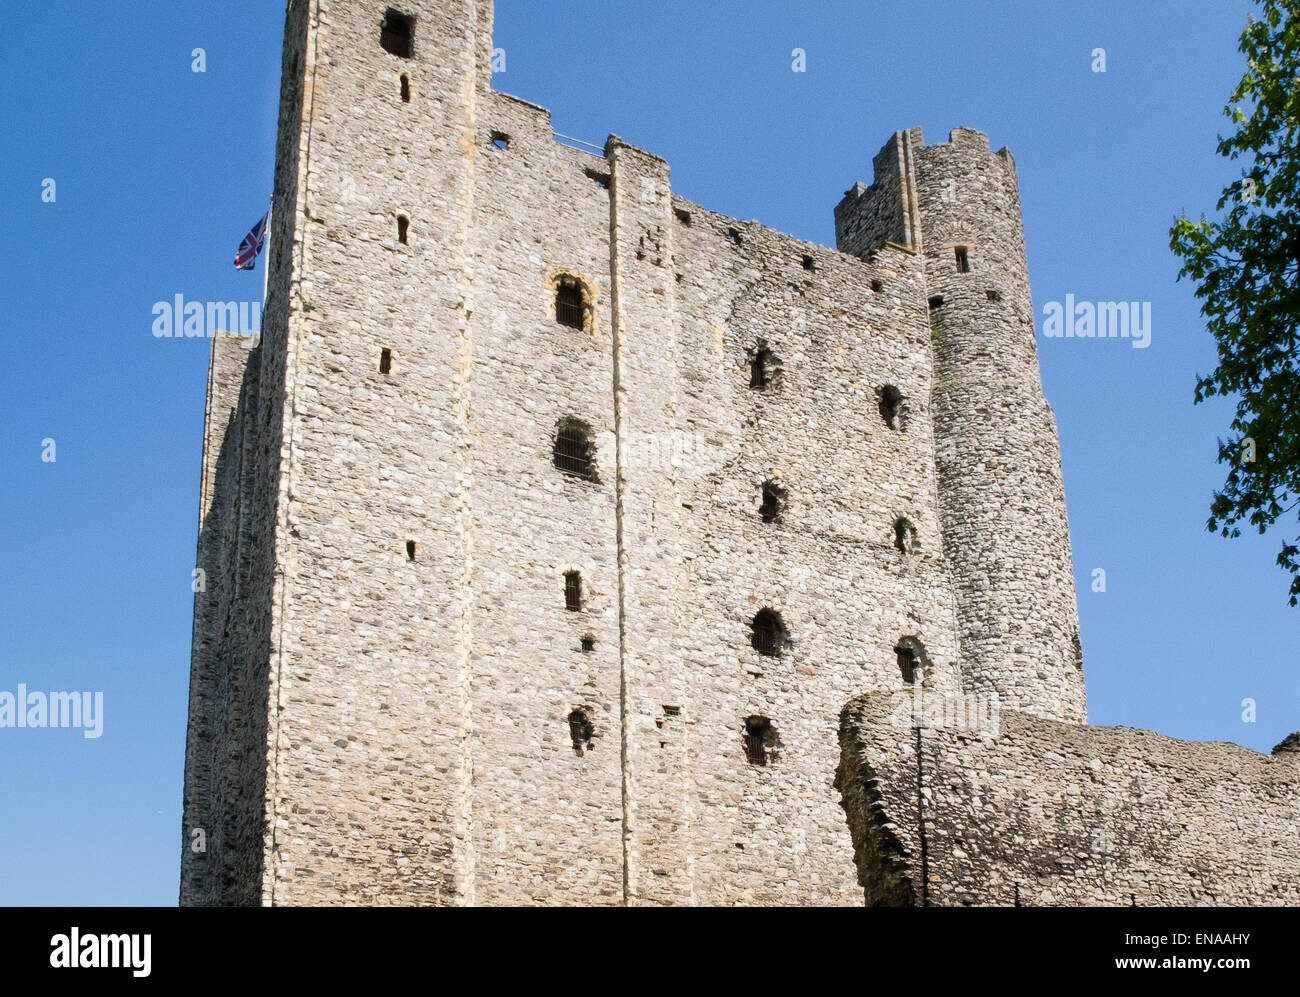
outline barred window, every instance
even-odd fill
[[[897,665],[906,684],[914,684],[917,670],[917,656],[914,650],[905,646],[899,646],[895,648]]]
[[[582,756],[590,748],[594,730],[589,713],[584,709],[575,709],[568,715],[568,721],[572,743],[576,754]]]
[[[569,571],[564,573],[564,590],[566,610],[575,612],[582,611],[582,585],[580,571]]]
[[[786,643],[787,635],[784,625],[780,617],[775,611],[766,608],[759,611],[752,620],[752,647],[761,654],[769,656],[780,656]]]
[[[577,280],[570,278],[561,278],[556,289],[555,310],[556,320],[559,324],[580,330],[584,328],[584,304],[581,284]]]
[[[757,766],[766,766],[774,758],[774,754],[770,749],[775,741],[775,732],[768,718],[761,716],[750,716],[745,721],[744,743],[747,762]]]
[[[590,425],[579,420],[566,418],[561,420],[557,428],[553,452],[553,464],[564,473],[594,483],[598,481],[595,464],[595,453],[594,438]]]

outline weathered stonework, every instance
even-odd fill
[[[1136,906],[1293,906],[1300,902],[1300,757],[1288,738],[1269,757],[1233,744],[1188,742],[1133,728],[1079,726],[1003,709],[986,737],[973,725],[912,723],[916,710],[907,694],[868,694],[851,701],[841,717],[842,758],[837,779],[854,842],[860,878],[868,905]]]
[[[831,779],[840,756],[835,717],[854,695],[905,687],[903,647],[920,670],[911,678],[933,692],[995,694],[1014,709],[1080,723],[1085,717],[1077,618],[1055,428],[1039,384],[1014,163],[979,133],[958,128],[947,143],[924,147],[918,130],[896,133],[876,160],[874,185],[854,187],[836,210],[838,251],[718,214],[673,195],[665,161],[612,135],[600,156],[557,143],[546,110],[490,88],[491,0],[401,0],[414,25],[410,59],[380,48],[386,1],[290,0],[287,15],[268,292],[259,347],[213,341],[198,549],[209,587],[196,595],[181,891],[182,904],[625,903],[862,904],[852,845]],[[557,426],[590,427],[596,480],[561,472],[553,460]],[[556,288],[569,277],[583,286],[582,329],[557,322]],[[767,607],[785,627],[779,656],[756,651],[750,624]],[[565,573],[581,573],[580,609],[566,609]],[[779,515],[765,522],[762,487],[780,489]],[[749,737],[751,717],[768,721],[760,750]]]

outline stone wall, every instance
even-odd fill
[[[1294,736],[1270,757],[1232,744],[1188,742],[1132,728],[1083,726],[1012,711],[959,711],[939,697],[917,703],[907,694],[875,694],[853,699],[840,717],[841,760],[837,779],[854,844],[860,880],[868,905],[1129,906],[1294,905],[1300,901],[1300,741]],[[919,734],[912,717],[923,717]]]
[[[1064,490],[1054,416],[1041,391],[1015,165],[1007,149],[992,153],[984,133],[957,127],[946,142],[924,146],[919,128],[897,133],[876,158],[874,184],[852,188],[835,211],[840,248],[868,258],[887,242],[900,240],[922,253],[934,372],[931,399],[944,553],[952,570],[961,636],[962,682],[968,690],[997,696],[1008,707],[1078,722],[1086,721],[1082,658]]]
[[[490,88],[491,2],[403,0],[415,31],[410,59],[378,45],[387,1],[291,0],[287,23],[267,334],[243,376],[246,413],[227,430],[222,421],[236,372],[214,362],[204,466],[240,438],[258,454],[244,465],[247,560],[256,584],[197,601],[185,827],[229,819],[210,769],[222,764],[241,794],[239,834],[182,863],[183,903],[861,904],[852,851],[831,779],[839,756],[835,717],[850,696],[905,686],[896,647],[916,654],[918,684],[954,695],[986,673],[961,661],[972,621],[995,613],[1007,633],[1022,603],[979,598],[967,572],[954,587],[946,486],[962,468],[943,464],[930,399],[938,391],[913,150],[891,143],[877,160],[876,206],[835,251],[710,211],[674,195],[665,161],[614,136],[592,153],[556,142],[547,110]],[[590,431],[595,473],[590,480],[563,473],[552,460],[558,427],[580,423]],[[1057,679],[1035,688],[1040,628],[1018,640],[1035,664],[997,675],[1052,712]],[[200,561],[224,564],[227,516],[205,488]],[[1068,548],[1031,549],[1043,535],[1025,508],[1026,543],[1008,549],[1069,578]],[[557,322],[555,288],[567,280],[582,287],[582,329]],[[780,615],[780,654],[756,651],[751,627],[761,609]],[[227,718],[229,647],[238,647],[241,684],[261,694]],[[1023,272],[1023,246],[1010,238],[989,241],[981,266],[1006,249]],[[566,609],[565,576],[580,575],[579,606]],[[780,495],[775,518],[761,515],[765,483]]]

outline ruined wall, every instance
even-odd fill
[[[388,2],[293,0],[287,23],[268,326],[249,403],[261,414],[249,479],[266,532],[249,539],[262,583],[221,606],[261,635],[262,717],[249,701],[241,738],[218,745],[256,809],[258,837],[223,846],[234,873],[222,884],[199,880],[193,859],[184,860],[182,902],[530,904],[861,904],[862,897],[832,778],[839,755],[835,717],[850,696],[905,686],[895,648],[913,651],[924,688],[956,695],[972,682],[963,664],[931,400],[937,389],[911,147],[881,151],[898,181],[872,187],[875,209],[847,214],[854,254],[825,248],[706,210],[674,194],[665,161],[614,136],[591,153],[557,143],[546,109],[490,89],[491,2],[404,0],[415,31],[410,59],[384,51],[378,41]],[[199,645],[197,604],[192,740],[222,715],[221,664]],[[596,480],[561,473],[552,460],[557,428],[574,419],[590,429]],[[224,811],[201,764],[187,761],[187,815]],[[564,279],[580,282],[586,310],[581,330],[556,322],[555,287]],[[752,621],[762,608],[779,614],[785,630],[779,655],[752,647]],[[765,482],[780,488],[779,516],[766,522],[760,510]],[[580,606],[566,609],[565,573],[581,574]],[[767,723],[757,758],[745,742],[751,717]],[[222,444],[211,414],[205,456]],[[765,384],[752,386],[754,358],[762,354]],[[574,736],[573,714],[590,722],[589,738]]]
[[[1187,742],[1132,728],[1082,726],[1002,709],[992,725],[959,722],[976,714],[952,710],[940,724],[923,704],[919,746],[909,696],[879,694],[859,697],[845,706],[840,727],[842,754],[837,780],[854,843],[860,878],[868,905],[1128,906],[1293,905],[1300,901],[1300,762],[1295,735],[1269,757],[1232,744]]]

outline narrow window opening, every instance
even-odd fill
[[[894,532],[894,543],[897,550],[902,553],[913,553],[917,548],[917,533],[913,524],[905,518],[900,518],[895,521]]]
[[[769,481],[763,484],[761,491],[760,514],[762,521],[766,523],[778,522],[785,503],[785,491],[774,481]]]
[[[959,273],[966,273],[970,272],[970,265],[967,247],[955,247],[955,252],[956,268]]]
[[[408,560],[413,561],[417,560],[418,544],[413,540],[406,540],[406,551]]]
[[[917,664],[916,654],[911,648],[900,646],[895,648],[896,660],[904,682],[909,685],[915,683]]]
[[[397,215],[397,228],[398,240],[400,244],[408,244],[408,239],[409,219],[404,215]]]
[[[410,16],[400,13],[390,8],[386,13],[381,26],[381,47],[391,54],[404,58],[412,58],[413,21]]]
[[[498,131],[492,131],[490,137],[491,145],[500,150],[508,150],[510,142],[510,136],[504,132]]]
[[[559,324],[580,330],[584,328],[584,313],[582,288],[579,282],[571,278],[561,278],[556,287],[555,309],[556,319]]]
[[[580,644],[582,652],[587,653],[594,651],[595,643],[595,638],[591,635],[585,635],[580,638]]]
[[[740,232],[734,228],[728,228],[727,233],[727,237],[730,242],[735,245],[738,246],[742,245],[743,240]]]
[[[379,364],[379,370],[381,374],[391,374],[392,352],[390,348],[382,348]]]
[[[775,731],[768,718],[761,716],[752,716],[745,719],[744,743],[746,758],[749,763],[758,766],[766,766],[776,760],[775,747],[776,742]]]
[[[589,424],[573,419],[562,419],[556,434],[553,452],[553,464],[562,472],[596,484],[598,480],[595,466],[594,437]]]
[[[944,300],[942,296],[933,296],[928,299],[928,306],[931,311],[937,310],[943,306]]]
[[[781,364],[775,353],[761,341],[750,355],[750,379],[749,388],[754,389],[765,389],[773,386],[780,371]]]
[[[903,428],[904,415],[903,398],[898,388],[892,385],[886,385],[880,389],[879,412],[888,427],[894,430],[899,430]]]
[[[692,223],[692,219],[691,212],[684,209],[678,208],[673,210],[678,221],[685,226],[689,227]]]
[[[787,636],[784,625],[780,617],[775,611],[766,608],[759,611],[753,619],[751,641],[753,648],[761,654],[768,656],[780,656],[787,641]]]
[[[410,102],[411,93],[410,90],[410,80],[408,75],[402,74],[400,77],[400,98],[402,102]]]
[[[587,169],[584,174],[601,188],[607,190],[610,184],[611,178],[609,174],[599,172],[591,169]]]
[[[883,282],[878,279],[870,281],[870,287],[873,292],[878,293],[883,290]]]
[[[804,254],[802,258],[802,265],[805,270],[811,271],[815,270],[815,262],[813,256]]]
[[[568,716],[568,721],[572,743],[576,754],[581,757],[590,749],[594,730],[589,714],[585,709],[575,709]]]
[[[565,607],[567,611],[578,612],[582,611],[582,591],[581,574],[577,571],[569,571],[564,573],[564,587]]]
[[[989,302],[997,302],[1001,300],[1001,295],[999,291],[992,289],[988,289],[986,292],[986,297]]]

